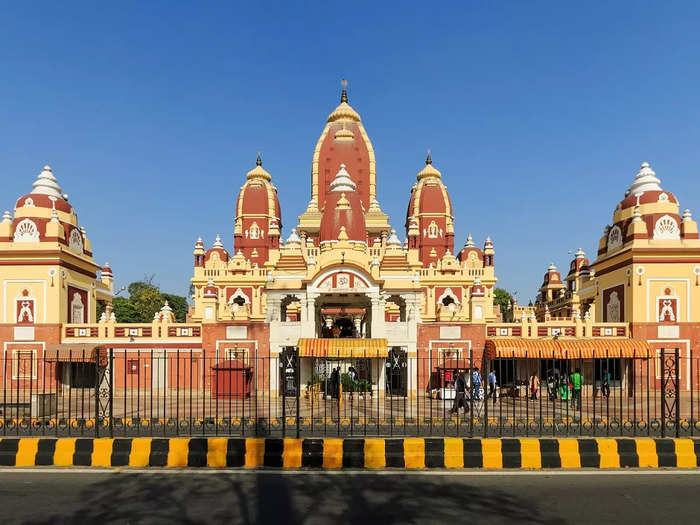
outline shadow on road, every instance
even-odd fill
[[[384,524],[431,523],[464,523],[473,518],[490,525],[500,523],[564,524],[564,520],[543,514],[532,500],[512,495],[493,487],[483,488],[457,477],[397,475],[393,476],[313,473],[308,475],[248,474],[244,475],[150,474],[123,474],[105,476],[81,487],[60,503],[48,505],[51,510],[41,518],[23,522],[36,524],[55,523],[161,523],[165,524],[226,523],[244,524],[263,523],[289,524],[342,523],[380,523]]]

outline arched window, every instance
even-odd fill
[[[39,233],[36,225],[31,219],[25,219],[19,222],[15,230],[14,237],[14,242],[39,242]]]

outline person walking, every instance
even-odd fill
[[[472,383],[474,394],[474,399],[478,400],[481,399],[481,392],[480,394],[482,380],[479,369],[478,367],[474,367],[472,375]]]
[[[537,395],[540,385],[540,378],[534,373],[530,376],[529,380],[530,400],[537,400]]]
[[[582,407],[581,398],[581,390],[583,381],[583,377],[581,373],[580,368],[576,368],[574,373],[571,376],[572,401],[572,405],[576,407],[579,411]]]
[[[566,374],[562,374],[558,379],[559,397],[562,402],[568,401],[570,392],[569,391],[569,384],[568,386],[569,381]]]
[[[493,397],[493,403],[496,404],[496,395],[497,377],[495,372],[492,368],[488,375],[488,397]]]
[[[333,369],[330,377],[331,399],[339,399],[339,392],[340,376],[339,367]]]
[[[605,368],[602,375],[602,380],[601,393],[603,397],[608,398],[610,394],[610,385],[611,375],[609,371]]]
[[[459,414],[459,408],[462,407],[467,411],[465,399],[466,387],[464,376],[455,369],[453,372],[454,381],[455,395],[453,405],[450,411],[450,414]]]
[[[547,385],[549,397],[550,401],[555,401],[557,396],[557,389],[556,380],[553,374],[551,372],[547,378]]]

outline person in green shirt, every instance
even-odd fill
[[[571,374],[572,394],[572,405],[575,405],[577,409],[581,410],[581,390],[583,381],[583,377],[581,373],[580,368],[576,368],[574,373]]]

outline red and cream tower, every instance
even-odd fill
[[[411,195],[407,211],[406,228],[409,239],[409,248],[418,249],[419,259],[424,266],[435,264],[447,253],[454,253],[454,232],[452,204],[446,187],[442,181],[442,174],[431,164],[433,163],[429,152],[424,167],[417,175],[417,181],[412,188]]]
[[[259,158],[256,167],[247,174],[236,203],[233,256],[228,253],[219,237],[208,250],[200,239],[195,245],[194,298],[193,321],[203,323],[203,347],[226,355],[228,349],[275,357],[294,350],[302,359],[302,383],[315,371],[312,357],[351,357],[341,349],[355,344],[364,357],[384,362],[391,356],[414,356],[441,349],[466,355],[472,349],[479,357],[485,341],[484,323],[495,320],[492,291],[495,283],[493,242],[487,238],[481,250],[469,236],[462,251],[455,253],[453,208],[441,175],[429,156],[412,189],[406,220],[406,241],[399,238],[379,204],[377,172],[374,149],[358,112],[349,105],[347,91],[344,83],[339,104],[329,115],[312,154],[310,201],[284,243],[280,241],[280,207],[275,189]],[[371,378],[381,392],[387,379],[382,364],[380,376]],[[415,370],[409,372],[411,391],[417,389]]]

